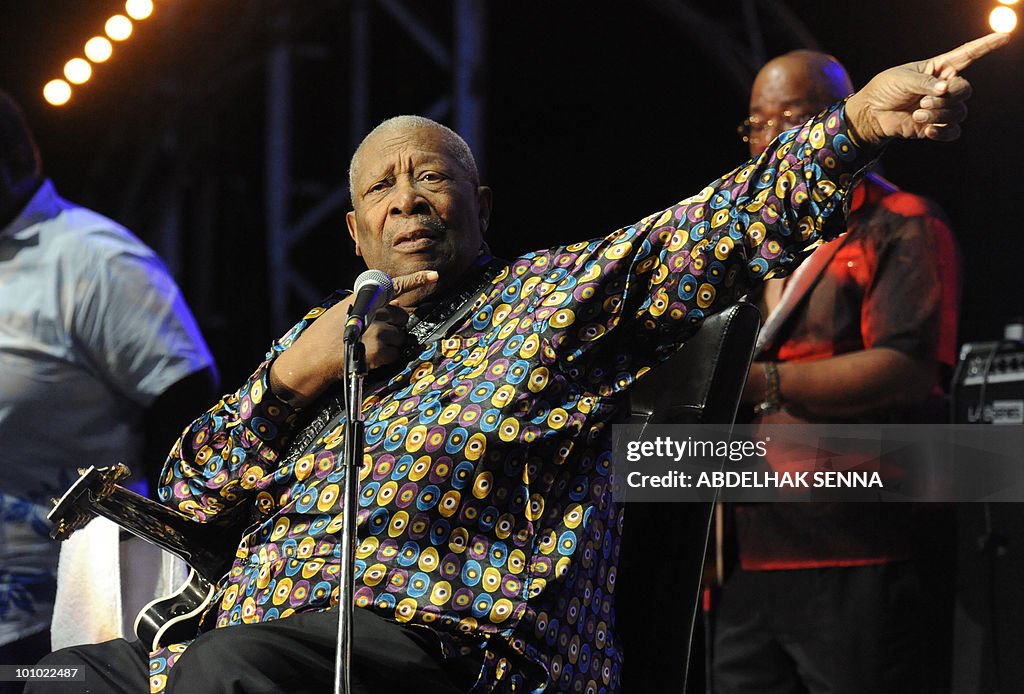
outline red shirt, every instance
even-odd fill
[[[958,254],[953,236],[939,209],[921,197],[899,191],[885,181],[869,175],[855,193],[849,220],[849,236],[823,271],[822,276],[788,318],[774,342],[760,358],[772,361],[811,361],[875,347],[888,347],[916,358],[929,359],[951,367],[956,361],[956,332],[960,288]],[[735,518],[741,565],[746,569],[786,569],[873,564],[908,558],[911,504],[799,503],[770,503],[735,506]],[[914,408],[873,413],[867,420],[883,422],[935,421],[932,412],[940,412],[941,383],[935,382],[934,398]],[[801,421],[788,412],[772,416],[782,421]]]

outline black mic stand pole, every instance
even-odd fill
[[[356,525],[359,471],[362,463],[364,444],[364,417],[362,413],[362,396],[363,380],[366,373],[365,350],[360,338],[346,339],[344,376],[346,397],[345,442],[343,452],[345,471],[345,483],[343,497],[343,520],[339,577],[339,616],[335,668],[334,694],[350,694],[350,671],[352,647],[352,628],[354,593],[354,568],[356,544]]]

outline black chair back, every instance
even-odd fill
[[[687,670],[702,587],[702,571],[714,505],[693,503],[630,503],[625,506],[623,535],[616,587],[616,625],[625,656],[621,691],[627,694],[682,694],[687,687]],[[740,303],[710,317],[678,353],[643,377],[631,390],[628,423],[733,424],[750,363],[760,323],[760,313],[753,304]],[[692,677],[690,690],[694,681],[701,682],[703,677]],[[697,674],[701,668],[693,666],[689,672]]]

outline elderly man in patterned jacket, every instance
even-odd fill
[[[765,152],[683,201],[602,238],[522,255],[510,262],[491,259],[483,242],[492,207],[491,190],[480,185],[472,155],[457,134],[425,118],[401,117],[384,122],[368,135],[354,155],[350,172],[354,208],[346,222],[365,263],[394,277],[397,301],[380,312],[364,338],[372,380],[363,403],[367,442],[360,476],[352,679],[355,692],[617,692],[623,657],[615,632],[614,588],[623,510],[610,497],[610,425],[632,383],[691,336],[706,316],[736,300],[753,282],[792,270],[817,242],[841,230],[847,193],[884,143],[893,138],[954,139],[971,89],[959,71],[1008,39],[994,34],[932,59],[886,70],[860,91],[774,142]],[[344,328],[352,298],[338,294],[312,312],[280,340],[248,381],[194,422],[175,447],[165,468],[161,496],[166,503],[208,524],[242,505],[254,516],[195,639],[154,653],[121,641],[52,654],[45,664],[80,663],[96,691],[139,691],[148,677],[151,692],[324,692],[333,680],[342,481],[340,409],[337,404]]]

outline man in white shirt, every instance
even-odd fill
[[[0,443],[0,664],[32,664],[50,649],[48,630],[53,606],[59,545],[48,538],[50,499],[58,496],[75,480],[77,467],[122,462],[153,479],[169,448],[192,413],[214,393],[216,381],[213,359],[179,290],[160,258],[126,229],[108,219],[59,197],[50,181],[42,176],[40,158],[32,135],[16,103],[0,91]]]

